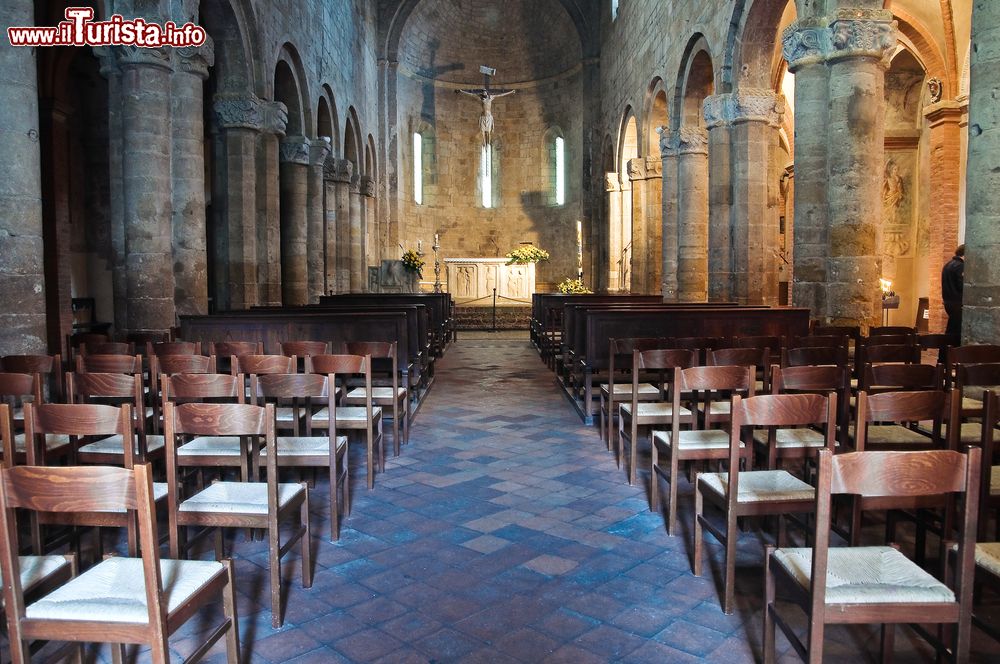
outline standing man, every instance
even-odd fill
[[[955,253],[951,260],[943,267],[941,276],[943,304],[948,315],[946,334],[952,337],[954,343],[960,343],[961,332],[964,267],[964,255],[965,247],[962,243],[956,248]]]

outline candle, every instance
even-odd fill
[[[422,250],[422,240],[419,240],[418,238],[418,252],[419,254]]]
[[[439,245],[439,234],[437,233],[435,233],[434,238],[434,243],[435,245]]]

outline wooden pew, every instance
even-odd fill
[[[454,334],[453,313],[454,304],[449,293],[415,293],[411,294],[389,293],[352,293],[350,294],[338,294],[321,296],[319,305],[347,303],[354,304],[390,305],[395,304],[422,304],[428,306],[432,338],[432,351],[437,357],[441,356]]]
[[[657,308],[592,308],[580,313],[585,320],[585,333],[582,339],[575,340],[582,378],[583,404],[578,404],[572,391],[568,393],[587,424],[593,424],[593,380],[596,373],[607,370],[609,365],[609,344],[611,338],[712,336],[723,337],[771,335],[776,336],[801,335],[808,331],[810,311],[805,308],[779,308],[728,306],[719,307],[702,305],[694,306],[676,305]]]

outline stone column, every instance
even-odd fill
[[[1000,259],[1000,198],[997,194],[1000,189],[1000,54],[995,45],[1000,44],[1000,3],[982,1],[973,4],[971,63],[971,97],[969,107],[969,143],[967,168],[966,211],[966,263],[964,275],[963,343],[1000,343]]]
[[[260,288],[260,301],[266,305],[282,305],[282,281],[283,271],[281,259],[282,238],[281,227],[281,140],[284,135],[284,126],[277,131],[266,129],[261,134],[258,141],[258,162],[256,196],[257,201],[256,222],[257,246],[257,271]]]
[[[213,106],[217,128],[222,133],[220,144],[224,147],[221,183],[224,187],[224,198],[216,203],[224,210],[219,217],[220,223],[216,231],[216,245],[214,254],[218,298],[217,310],[241,310],[260,303],[260,281],[258,276],[257,209],[256,187],[257,179],[257,143],[262,131],[266,129],[273,131],[284,127],[287,117],[284,105],[276,102],[267,102],[251,96],[216,95]]]
[[[680,130],[678,137],[678,251],[677,274],[679,300],[683,302],[705,302],[708,297],[708,143],[707,132],[701,128],[685,127]]]
[[[310,142],[310,159],[307,192],[307,247],[308,303],[318,303],[320,297],[326,292],[325,255],[325,237],[324,222],[326,211],[325,202],[324,166],[331,150],[331,137],[320,137]]]
[[[178,315],[208,313],[208,281],[207,277],[204,125],[203,84],[214,61],[213,43],[209,38],[201,48],[175,49],[175,72],[171,79],[172,183],[172,226],[175,306]]]
[[[282,304],[296,306],[308,303],[307,241],[308,237],[307,196],[310,155],[310,141],[302,135],[283,138],[279,147],[281,280]]]
[[[645,220],[646,234],[645,283],[642,293],[654,294],[660,292],[662,268],[662,254],[661,250],[662,236],[662,159],[658,156],[647,156],[645,161],[646,173],[646,179],[644,188],[646,207]]]
[[[336,158],[330,155],[324,165],[324,179],[326,188],[325,207],[325,247],[326,291],[330,293],[343,293],[349,291],[350,278],[349,229],[349,186],[353,171],[353,165],[349,160]]]
[[[176,323],[172,244],[171,159],[170,93],[172,76],[169,54],[165,49],[123,48],[115,50],[121,71],[122,145],[122,187],[125,230],[127,309],[126,329],[130,331],[149,330],[167,330]]]
[[[941,296],[941,272],[945,263],[951,259],[957,246],[960,216],[960,183],[962,127],[967,109],[966,104],[954,101],[941,101],[926,108],[924,113],[929,125],[930,156],[929,199],[931,203],[928,216],[929,246],[927,269],[929,282],[929,331],[936,333],[944,332],[947,320]]]
[[[402,201],[400,194],[400,143],[399,120],[397,99],[398,61],[392,60],[378,60],[381,103],[379,117],[379,147],[383,149],[378,161],[381,173],[377,176],[383,193],[382,202],[378,209],[379,221],[381,228],[380,237],[384,236],[386,244],[379,249],[386,253],[376,256],[376,260],[396,257],[395,248],[400,240],[399,233],[399,221],[401,217]]]
[[[349,292],[356,293],[366,291],[367,279],[364,260],[365,256],[364,239],[364,198],[361,191],[361,173],[354,173],[349,188],[350,195],[349,200]]]
[[[674,302],[678,300],[677,264],[678,248],[678,176],[677,132],[665,129],[661,132],[660,143],[662,170],[662,213],[661,254],[662,258],[661,293],[665,302]]]
[[[796,304],[813,308],[813,316],[826,324],[859,324],[864,328],[877,323],[881,319],[879,280],[881,275],[879,210],[881,203],[880,178],[871,176],[883,169],[884,133],[884,71],[897,40],[891,12],[882,9],[840,8],[826,19],[801,19],[785,30],[783,55],[796,75],[796,154],[797,188],[795,217],[797,221],[795,256]]]
[[[647,292],[645,280],[648,266],[646,262],[647,256],[646,220],[645,218],[646,206],[645,189],[646,177],[645,158],[634,158],[627,161],[626,167],[631,194],[629,198],[631,218],[631,240],[632,244],[630,274],[630,292],[643,295]]]
[[[38,98],[35,49],[5,45],[0,50],[0,105],[8,111],[0,114],[0,138],[7,150],[8,157],[0,162],[0,254],[0,281],[4,286],[0,294],[0,348],[4,354],[45,353],[47,348],[40,164]],[[17,0],[0,4],[0,21],[5,25],[35,25],[33,3],[26,0]]]
[[[726,302],[734,300],[734,282],[737,278],[734,272],[733,246],[735,239],[732,234],[739,228],[740,220],[732,217],[733,190],[732,175],[732,151],[730,146],[732,123],[732,94],[707,96],[703,104],[708,140],[709,169],[708,174],[708,195],[709,211],[708,234],[708,300],[714,302]]]
[[[367,290],[367,267],[379,264],[382,240],[380,225],[378,221],[378,182],[373,176],[362,176],[361,181],[361,192],[363,197],[365,224],[366,231],[365,236],[364,273],[365,279],[364,290]]]
[[[621,190],[618,173],[606,173],[605,186],[607,199],[608,223],[609,234],[608,239],[608,247],[607,284],[609,292],[614,293],[621,291],[624,287],[620,279],[621,274],[619,260],[623,251],[622,234]]]

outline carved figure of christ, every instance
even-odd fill
[[[495,98],[513,94],[516,90],[491,90],[489,87],[489,76],[485,76],[485,84],[483,89],[459,89],[455,91],[479,99],[482,104],[482,113],[480,117],[480,128],[482,135],[484,145],[491,145],[494,122],[492,111],[492,103]]]

